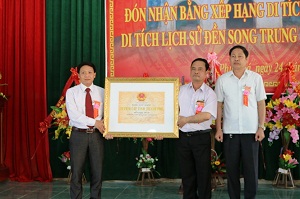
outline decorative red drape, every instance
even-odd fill
[[[48,135],[39,132],[39,122],[43,120],[47,115],[46,94],[46,80],[45,23],[45,0],[0,0],[0,69],[3,77],[0,81],[0,83],[8,83],[8,86],[0,88],[9,98],[4,111],[3,132],[4,163],[10,169],[10,179],[16,181],[52,181],[52,175],[49,160],[49,150]]]

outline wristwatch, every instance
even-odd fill
[[[259,123],[258,128],[262,128],[264,132],[266,129],[264,125],[265,124],[260,124]]]

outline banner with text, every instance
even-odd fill
[[[229,49],[236,44],[245,46],[249,52],[248,68],[262,75],[267,93],[273,93],[278,83],[279,77],[285,66],[294,64],[296,79],[300,80],[300,0],[281,1],[277,0],[254,1],[250,0],[181,0],[155,0],[151,1],[143,0],[129,0],[125,1],[115,0],[106,0],[106,11],[107,67],[107,77],[141,77],[145,72],[151,77],[179,77],[186,82],[190,81],[190,62],[198,57],[207,58],[208,53],[216,52],[222,74],[231,70],[229,60]]]

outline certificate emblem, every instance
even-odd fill
[[[137,99],[140,101],[145,101],[146,97],[147,96],[143,93],[139,93],[137,96]]]

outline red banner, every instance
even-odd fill
[[[286,66],[293,65],[296,79],[300,80],[300,41],[300,27],[300,1],[254,1],[241,1],[237,3],[225,3],[221,1],[210,0],[194,1],[189,0],[180,2],[173,0],[160,1],[130,0],[124,1],[106,0],[107,21],[107,71],[109,77],[139,77],[146,72],[152,77],[184,77],[185,82],[190,82],[190,64],[193,59],[200,57],[209,59],[208,54],[217,54],[219,64],[219,72],[224,73],[231,70],[229,59],[229,49],[236,44],[245,46],[249,52],[248,68],[262,75],[264,80],[265,88],[268,93],[273,93],[278,85],[281,72],[286,70]]]

